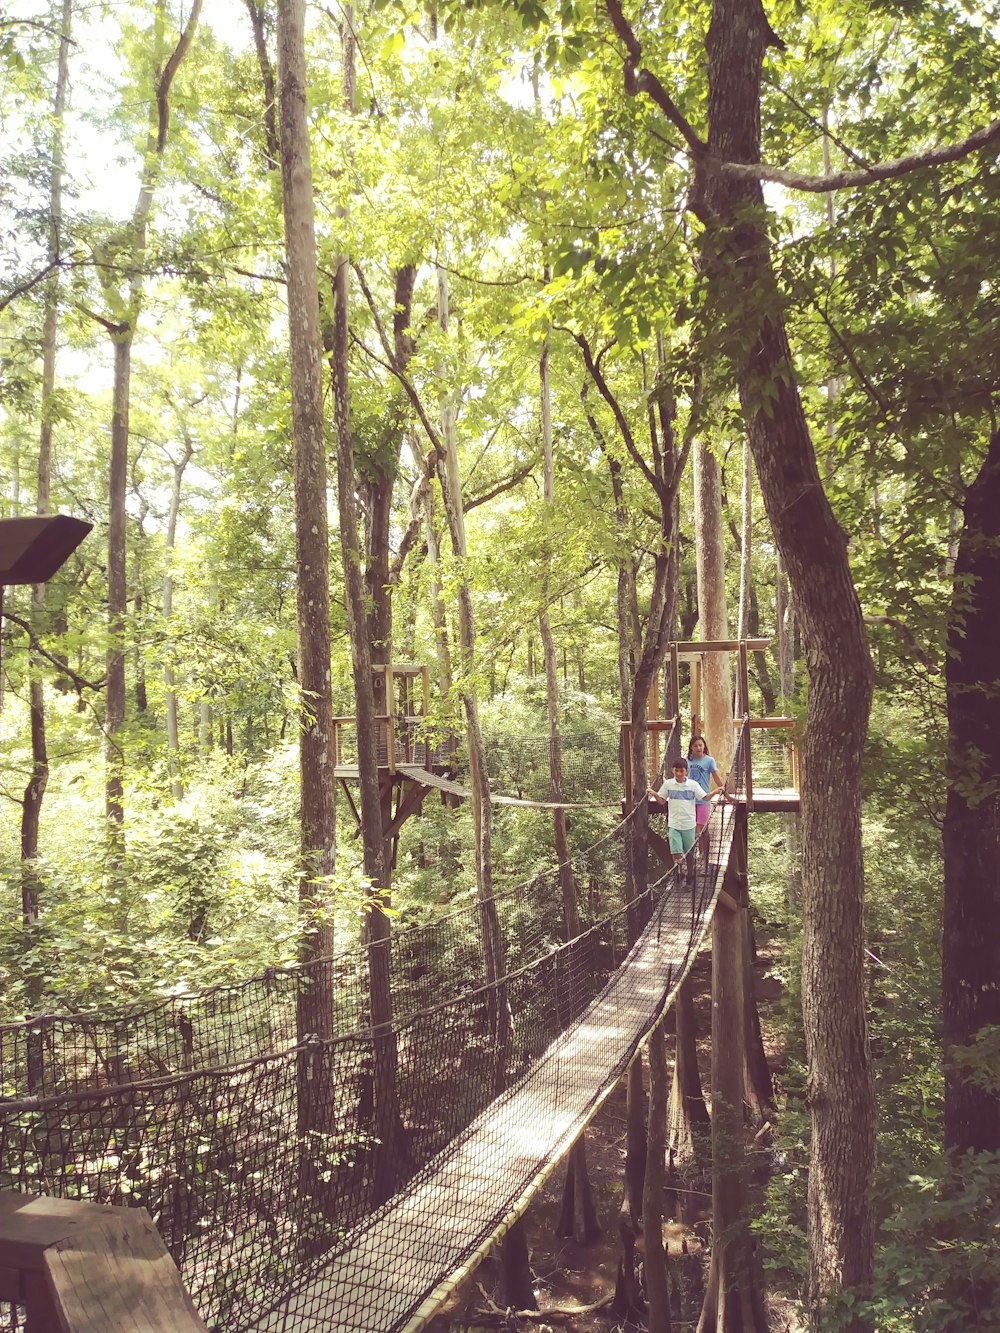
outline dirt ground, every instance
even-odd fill
[[[586,1132],[588,1163],[602,1235],[588,1247],[555,1236],[566,1167],[560,1164],[524,1217],[538,1311],[529,1316],[506,1308],[498,1252],[490,1256],[473,1273],[429,1327],[432,1333],[472,1333],[497,1329],[573,1333],[611,1333],[643,1326],[625,1323],[609,1309],[615,1290],[619,1248],[617,1227],[625,1153],[625,1091],[623,1082],[610,1096]],[[667,1191],[664,1236],[669,1250],[674,1327],[678,1329],[695,1329],[704,1289],[711,1230],[711,1181],[693,1176],[677,1182],[678,1188]],[[780,1054],[767,1016],[780,999],[780,985],[767,975],[771,958],[766,948],[759,947],[754,980],[771,1071],[780,1067]],[[708,1088],[710,1013],[710,959],[705,950],[694,965],[693,979],[703,1085]],[[781,1300],[772,1300],[772,1329],[793,1333],[797,1322]]]

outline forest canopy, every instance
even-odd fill
[[[758,929],[780,937],[785,1098],[760,1237],[775,1284],[840,1329],[987,1328],[998,1313],[996,1155],[1000,1150],[1000,841],[1000,431],[998,6],[929,0],[900,3],[548,3],[302,6],[294,0],[17,1],[0,15],[0,517],[73,513],[94,530],[46,586],[4,588],[0,637],[0,1023],[180,995],[372,943],[478,897],[489,978],[502,975],[502,928],[488,921],[491,896],[594,843],[647,789],[649,700],[704,726],[729,769],[735,675],[704,679],[705,709],[693,706],[694,667],[683,664],[683,699],[670,699],[670,641],[765,639],[749,659],[749,714],[790,718],[803,755],[801,819],[750,819],[750,912]],[[473,798],[460,805],[385,795],[386,748],[403,742],[443,755]],[[392,1025],[391,985],[371,969],[371,1023]],[[552,909],[552,940],[580,927],[566,882]],[[578,808],[569,813],[494,804],[495,794]]]

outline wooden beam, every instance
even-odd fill
[[[361,818],[358,810],[347,784],[347,780],[342,777],[339,780],[342,788],[347,798],[348,803],[356,822],[357,829],[361,829]]]
[[[401,798],[398,804],[394,815],[384,832],[384,839],[395,838],[408,817],[419,812],[425,798],[432,788],[418,782],[410,780],[403,783],[401,790]]]
[[[770,638],[762,639],[695,641],[677,641],[675,646],[678,652],[684,654],[723,651],[733,652],[738,650],[741,643],[745,643],[749,651],[763,651],[772,643]]]
[[[799,721],[793,718],[783,717],[769,717],[767,718],[753,718],[747,719],[748,725],[755,729],[771,729],[792,728],[800,725]],[[734,717],[733,726],[737,728],[743,725],[744,718]]]

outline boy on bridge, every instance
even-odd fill
[[[712,801],[723,792],[721,788],[711,795],[696,781],[688,776],[688,761],[680,756],[672,765],[673,777],[665,780],[657,791],[651,787],[647,787],[647,795],[655,800],[657,805],[667,805],[667,824],[669,845],[679,876],[681,863],[694,847],[697,834],[696,808],[698,803]]]

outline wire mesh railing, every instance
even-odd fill
[[[237,1064],[291,1046],[304,1034],[302,1016],[311,1017],[305,1030],[332,1037],[362,1029],[369,1021],[370,958],[357,937],[337,955],[288,968],[272,968],[242,982],[169,996],[113,1013],[45,1015],[23,1022],[0,1025],[0,1101],[91,1089],[181,1074],[190,1070]],[[369,947],[386,953],[395,1018],[400,1021],[485,975],[480,920],[484,904],[475,898],[429,922],[393,931],[389,939]],[[489,900],[495,911],[511,971],[563,939],[560,870],[553,866]],[[625,826],[621,825],[569,862],[584,926],[594,922],[623,904],[626,892],[623,852]]]
[[[754,726],[751,733],[752,781],[754,789],[798,791],[800,786],[799,773],[799,759],[796,728],[793,720],[768,719],[769,726]]]
[[[623,962],[646,921],[666,921],[659,909],[673,872],[639,895],[632,890],[636,814],[570,864],[580,886],[581,934],[562,943],[559,869],[555,867],[493,900],[505,957],[502,973],[488,983],[478,928],[483,905],[471,903],[430,925],[396,933],[384,948],[393,990],[393,1022],[373,1030],[369,1015],[369,957],[363,949],[326,960],[322,977],[303,969],[279,971],[195,997],[175,997],[125,1014],[40,1020],[3,1029],[6,1097],[0,1104],[0,1187],[147,1207],[176,1261],[206,1323],[233,1332],[257,1326],[295,1283],[350,1249],[350,1237],[410,1182],[424,1180],[430,1162],[512,1088],[520,1087],[568,1032],[577,1031],[575,1064],[560,1063],[552,1098],[569,1077],[589,1084],[588,1107],[617,1075],[625,1047],[609,1031],[617,1020],[610,1008],[588,1048],[582,1017],[623,971]],[[683,932],[683,959],[695,948],[713,898],[730,810],[716,812],[708,828],[718,855],[684,893],[673,890],[670,927]],[[322,1033],[301,1031],[302,988],[335,997],[339,1027]],[[649,1010],[662,1002],[664,980],[636,972],[623,989]],[[41,1081],[24,1095],[35,1044],[46,1046]],[[21,1070],[9,1077],[5,1063],[11,1054]],[[518,1132],[532,1138],[538,1126],[525,1122]],[[557,1149],[543,1145],[546,1162]]]

